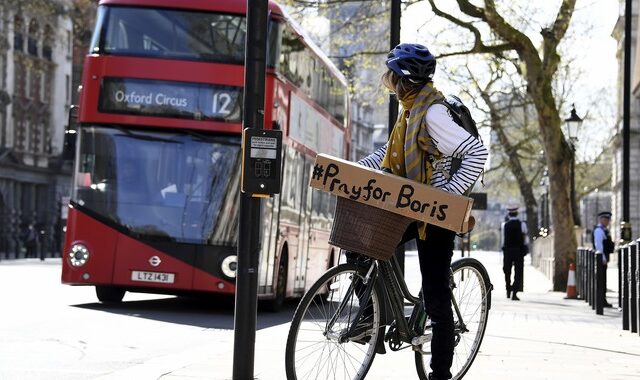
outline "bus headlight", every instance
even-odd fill
[[[68,254],[68,258],[71,265],[75,267],[80,267],[86,264],[90,256],[90,253],[87,247],[82,244],[74,244],[71,248]]]
[[[224,276],[225,276],[231,279],[235,279],[236,277],[237,265],[237,255],[233,254],[226,257],[222,260],[221,265],[221,270]]]

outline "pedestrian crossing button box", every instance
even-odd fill
[[[266,197],[271,196],[280,192],[281,182],[281,161],[282,139],[282,132],[278,130],[270,130],[246,128],[243,131],[242,147],[243,151],[242,172],[242,192],[247,193],[255,197]]]

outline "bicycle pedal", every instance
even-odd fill
[[[425,334],[427,335],[422,335],[414,338],[412,339],[411,344],[414,346],[420,346],[431,341],[432,339],[432,334]]]

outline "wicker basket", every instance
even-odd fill
[[[382,260],[388,260],[392,257],[408,226],[413,220],[391,212],[338,196],[337,200],[333,224],[329,242],[335,246]]]

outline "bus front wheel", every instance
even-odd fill
[[[126,290],[122,288],[110,286],[95,286],[97,298],[103,303],[120,303],[125,295]]]

